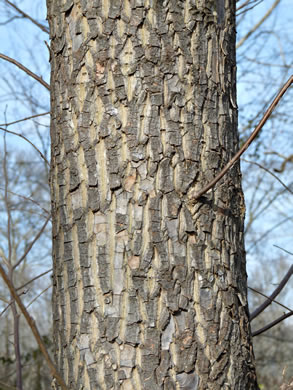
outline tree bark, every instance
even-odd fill
[[[57,365],[71,389],[173,390],[180,389],[257,389],[248,314],[243,224],[245,211],[239,165],[234,166],[217,186],[192,205],[192,196],[211,180],[238,149],[236,89],[235,36],[235,0],[91,0],[47,0],[51,40],[51,121],[52,156],[51,181],[53,223],[53,253],[54,275],[53,309],[55,354]]]

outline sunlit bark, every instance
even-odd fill
[[[112,0],[75,1],[47,0],[51,39],[52,166],[51,175],[53,226],[54,285],[53,302],[56,361],[68,385],[75,389],[167,389],[257,389],[254,368],[247,307],[245,257],[243,238],[244,205],[239,167],[235,166],[216,187],[201,198],[192,207],[190,200],[233,156],[238,147],[235,75],[235,0],[174,1]]]

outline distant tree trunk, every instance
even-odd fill
[[[236,95],[235,32],[235,0],[90,0],[47,0],[51,37],[52,170],[51,175],[53,226],[54,289],[53,293],[54,337],[57,364],[71,389],[173,390],[177,389],[257,389],[248,316],[245,261],[243,237],[244,204],[239,166],[235,166],[215,188],[191,206],[192,195],[208,183],[229,160],[238,148]]]

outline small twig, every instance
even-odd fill
[[[277,319],[273,321],[264,327],[254,332],[252,332],[252,337],[254,337],[261,334],[266,331],[273,327],[284,320],[292,315],[293,315],[293,312],[290,312],[283,315]]]
[[[69,390],[57,369],[54,364],[51,358],[41,337],[35,322],[26,309],[18,295],[13,285],[6,274],[6,273],[1,264],[0,265],[0,273],[4,281],[9,289],[11,294],[17,303],[28,324],[30,327],[38,344],[41,352],[46,360],[51,371],[52,376],[56,379],[62,390]]]
[[[10,302],[6,302],[7,304],[7,305],[2,311],[0,314],[0,317],[5,313],[12,304],[14,302],[15,302],[13,298]],[[20,296],[25,294],[25,292],[22,292],[18,295]]]
[[[21,357],[20,343],[19,326],[19,313],[18,315],[16,304],[14,298],[11,305],[12,310],[14,330],[13,335],[14,343],[14,348],[16,364],[16,377],[17,389],[19,390],[23,390],[23,386]]]
[[[272,245],[275,247],[282,250],[288,254],[291,255],[293,255],[293,253],[277,245]]]
[[[32,300],[27,306],[26,308],[28,309],[29,307],[30,306],[43,294],[50,288],[52,287],[52,285],[51,283],[48,287],[43,290],[34,298]]]
[[[271,14],[280,2],[282,0],[276,0],[271,7],[266,13],[259,21],[260,22],[256,23],[254,27],[240,40],[236,46],[236,49],[238,49],[261,25]]]
[[[244,162],[256,165],[257,166],[265,171],[271,175],[288,191],[293,195],[293,191],[282,181],[272,172],[268,169],[262,165],[256,162],[244,159],[242,159]]]
[[[279,302],[274,299],[272,299],[265,294],[258,290],[248,286],[248,290],[249,289],[254,292],[264,297],[272,303],[273,302],[282,307],[290,312],[293,311],[293,310],[292,310],[288,307]]]
[[[43,25],[38,22],[29,15],[27,14],[16,6],[16,5],[12,3],[8,0],[5,0],[6,2],[7,3],[12,7],[20,14],[25,18],[29,19],[29,20],[42,30],[44,32],[48,34],[49,34],[49,30]]]
[[[45,275],[50,272],[52,272],[52,268],[46,271],[41,274],[38,275],[24,284],[19,287],[16,288],[16,290],[19,290],[25,288],[25,287],[41,277]]]
[[[246,6],[251,6],[236,15],[237,16],[238,16],[254,8],[258,5],[265,0],[247,0],[241,5],[237,8],[236,7],[236,12],[237,12]]]
[[[50,216],[48,216],[45,222],[40,230],[36,235],[32,241],[30,243],[26,249],[24,253],[18,261],[13,265],[13,269],[16,269],[21,262],[23,261],[30,251],[33,246],[42,234],[44,231],[50,219]]]
[[[282,88],[275,98],[272,103],[263,116],[263,117],[250,136],[241,148],[235,155],[211,182],[206,185],[203,189],[193,196],[190,202],[194,203],[194,201],[198,199],[215,185],[227,172],[236,162],[241,156],[245,152],[256,137],[270,116],[284,94],[288,89],[291,85],[293,81],[293,76],[291,76]]]
[[[46,214],[50,214],[50,211],[47,210],[41,206],[38,202],[31,198],[27,197],[23,195],[18,194],[12,191],[8,190],[7,192],[18,197],[27,201],[29,201],[35,204],[43,210]],[[5,189],[0,186],[0,190],[4,190]]]
[[[43,85],[46,88],[50,91],[50,87],[48,83],[45,82],[42,78],[31,71],[23,65],[17,61],[1,53],[0,54],[0,58],[1,58],[15,65],[23,71]]]
[[[50,166],[49,162],[40,150],[27,138],[21,134],[13,131],[8,130],[2,127],[0,127],[0,131],[1,130],[7,133],[15,135],[23,139],[29,143],[40,155],[46,163]]]
[[[278,286],[266,301],[261,305],[251,314],[250,315],[249,320],[251,321],[258,316],[261,312],[265,310],[267,306],[269,306],[276,296],[280,293],[287,283],[291,276],[293,272],[293,265],[291,265],[291,266],[286,274]]]
[[[2,390],[17,390],[17,388],[4,383],[1,381],[0,382],[0,387],[4,389]]]
[[[0,124],[0,126],[7,126],[15,124],[21,122],[32,119],[37,117],[44,116],[50,114],[50,110],[49,112],[47,112],[39,114],[34,115],[18,120],[17,120],[13,122],[8,123],[4,123]]]

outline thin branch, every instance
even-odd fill
[[[36,280],[50,272],[52,272],[52,268],[46,271],[41,274],[38,275],[24,284],[19,287],[16,288],[16,290],[18,290],[22,289]]]
[[[48,287],[43,290],[34,298],[32,300],[27,306],[26,308],[28,309],[29,307],[30,306],[43,294],[52,287],[52,285],[51,283]]]
[[[284,94],[288,89],[291,85],[293,81],[293,76],[291,76],[282,88],[275,98],[270,106],[265,113],[263,117],[250,136],[241,148],[235,155],[211,182],[206,185],[203,189],[193,196],[190,200],[191,203],[196,203],[194,202],[214,186],[227,172],[236,162],[241,156],[245,152],[256,137],[270,116]]]
[[[243,8],[251,2],[251,0],[246,0],[243,4],[236,8],[236,11],[238,11]]]
[[[268,169],[262,165],[256,162],[244,159],[242,159],[244,162],[256,165],[257,166],[265,171],[274,177],[283,187],[293,195],[293,191],[282,181],[272,172]]]
[[[252,332],[252,337],[258,336],[259,335],[263,333],[276,325],[292,315],[293,315],[293,312],[290,312],[283,315],[277,319],[273,321],[264,327],[254,332]]]
[[[293,253],[277,245],[272,245],[275,247],[282,250],[288,254],[291,255],[293,255]]]
[[[7,306],[4,308],[0,314],[0,317],[5,313],[12,304],[14,302],[15,302],[13,298],[10,302],[7,302]],[[26,294],[26,292],[22,292],[18,295],[20,296]]]
[[[50,166],[49,162],[48,161],[41,151],[27,138],[21,134],[13,131],[8,130],[2,127],[0,127],[0,131],[1,130],[7,133],[15,135],[23,139],[29,143],[40,155],[46,163]]]
[[[251,314],[250,315],[249,320],[251,321],[258,316],[261,312],[265,310],[267,306],[269,306],[276,296],[280,293],[287,283],[291,276],[293,272],[293,265],[291,265],[291,266],[286,274],[278,286],[270,296],[271,297],[268,297],[266,301],[261,305]]]
[[[241,40],[237,43],[236,48],[237,49],[241,46],[242,46],[245,41],[257,30],[266,19],[270,16],[273,11],[277,6],[280,2],[282,0],[275,0],[275,1],[271,7],[266,13],[259,21],[259,22],[255,24],[255,25]]]
[[[16,269],[18,266],[25,258],[28,254],[33,246],[40,237],[44,231],[50,219],[50,216],[48,216],[44,224],[40,230],[34,238],[30,243],[24,253],[18,261],[13,265],[13,269]]]
[[[8,190],[7,192],[20,198],[31,202],[35,204],[43,210],[46,214],[50,214],[50,211],[47,210],[41,206],[38,202],[33,199],[16,193],[12,191]],[[0,190],[4,190],[4,188],[2,187],[0,187]]]
[[[0,124],[0,126],[7,126],[21,122],[32,119],[37,117],[44,116],[50,114],[50,110],[49,112],[45,112],[45,113],[38,114],[24,118],[13,122],[8,123],[4,123]]]
[[[238,16],[254,8],[262,2],[265,0],[248,0],[243,3],[243,4],[236,8],[236,12],[237,12],[243,8],[248,5],[251,5],[249,8],[246,9],[236,15],[237,16]],[[250,4],[254,4],[252,5]]]
[[[12,249],[11,236],[11,210],[10,203],[8,195],[8,187],[9,183],[7,167],[7,151],[6,138],[6,134],[4,134],[4,148],[3,169],[4,181],[5,185],[4,190],[5,190],[4,195],[4,202],[7,214],[7,230],[8,250],[8,259],[7,263],[10,268],[11,264]]]
[[[48,83],[45,82],[42,78],[31,71],[23,65],[17,61],[1,53],[0,54],[0,58],[1,58],[15,65],[23,71],[43,85],[46,88],[50,91],[50,87]]]
[[[8,0],[5,0],[6,2],[7,3],[16,10],[19,14],[23,16],[23,17],[28,19],[38,27],[44,32],[48,34],[49,34],[49,30],[43,25],[38,22],[29,15],[27,14],[16,6],[16,5],[12,3]]]
[[[13,333],[15,358],[16,362],[16,377],[17,389],[19,390],[23,390],[22,370],[21,359],[20,343],[19,328],[19,313],[18,315],[16,304],[14,299],[12,297],[12,302],[11,307],[12,309],[14,330]],[[12,279],[12,271],[11,273],[11,281]]]
[[[0,383],[0,387],[4,389],[2,390],[17,390],[16,387],[11,386],[2,382],[1,380]]]
[[[1,264],[0,265],[0,273],[4,281],[9,289],[11,294],[17,303],[28,324],[30,327],[39,346],[40,350],[44,357],[51,371],[52,376],[56,379],[62,390],[69,390],[60,374],[54,364],[51,358],[41,337],[35,322],[26,309],[24,305],[18,295],[13,285],[6,274],[6,273]]]
[[[264,297],[272,303],[273,302],[282,307],[290,312],[293,311],[293,310],[292,310],[288,307],[279,302],[274,299],[272,299],[265,294],[258,290],[248,286],[248,290],[249,289],[254,292]]]

